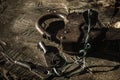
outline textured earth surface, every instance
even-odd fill
[[[44,59],[42,53],[38,50],[37,46],[38,42],[42,40],[40,35],[36,29],[35,28],[35,23],[38,19],[41,16],[48,13],[54,12],[54,10],[55,10],[59,12],[67,13],[69,8],[71,9],[75,9],[76,10],[71,10],[71,12],[82,12],[90,8],[97,10],[99,13],[99,17],[100,21],[104,24],[108,24],[110,20],[114,10],[114,5],[115,1],[113,0],[0,0],[0,43],[5,42],[6,46],[4,52],[15,60],[20,60],[32,62],[39,65],[45,65]],[[76,75],[69,78],[60,77],[56,77],[52,79],[55,80],[120,80],[120,24],[118,24],[117,28],[115,28],[114,23],[120,21],[120,12],[119,12],[114,19],[113,24],[110,28],[108,32],[106,34],[105,42],[98,44],[92,52],[87,55],[87,66],[91,69],[93,73],[80,73]],[[6,63],[4,66],[3,64],[2,49],[0,45],[0,80],[40,80],[40,78],[28,70],[14,64],[12,64]],[[49,42],[46,41],[47,44],[50,44]],[[50,43],[53,45],[55,45],[54,43]]]

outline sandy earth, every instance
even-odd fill
[[[90,7],[95,9],[96,10],[100,13],[99,16],[100,21],[104,24],[108,23],[110,19],[111,14],[112,16],[113,6],[112,8],[114,1],[112,0],[91,0],[94,2],[91,2],[87,3],[86,0],[37,0],[0,0],[0,39],[1,41],[5,41],[7,44],[6,51],[11,58],[12,56],[14,60],[22,60],[31,61],[37,64],[44,65],[44,59],[42,54],[37,48],[37,44],[41,39],[41,38],[40,34],[36,30],[34,25],[38,18],[43,15],[49,13],[53,11],[52,9],[61,8],[63,9],[61,9],[56,11],[60,11],[66,13],[68,8],[80,8],[79,11],[84,11]],[[96,48],[96,50],[89,54],[87,58],[87,66],[94,72],[92,73],[81,73],[75,76],[69,77],[71,78],[57,77],[53,78],[53,80],[120,80],[120,48],[119,50],[116,51],[114,47],[118,46],[120,47],[120,29],[119,22],[114,25],[118,27],[116,28],[111,28],[109,32],[107,32],[106,40],[111,40],[106,46],[100,45],[101,47]],[[1,74],[0,75],[0,79],[2,80],[1,76],[5,75],[6,79],[2,79],[5,80],[40,80],[39,77],[35,76],[35,75],[30,73],[27,69],[22,71],[21,67],[16,67],[16,65],[9,65],[11,64],[3,65],[1,64],[0,70]],[[114,20],[114,22],[120,21],[120,15],[119,17],[120,11]],[[8,73],[13,76],[12,77],[11,79],[7,77],[7,73]],[[8,51],[13,50],[13,55]],[[109,43],[113,43],[112,47]],[[108,50],[108,46],[109,44],[110,48]],[[19,51],[15,53],[15,50]],[[115,46],[114,45],[115,41],[116,42]]]

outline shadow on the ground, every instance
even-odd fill
[[[106,32],[110,30],[106,29],[103,28],[102,32],[97,38],[92,41],[91,40],[91,45],[92,45],[91,49],[88,54],[87,57],[92,57],[104,59],[112,61],[120,62],[120,38],[119,40],[120,36],[119,37],[118,39],[110,40],[105,40],[106,38]],[[117,29],[114,31],[119,30],[120,32],[120,29]],[[116,33],[115,37],[117,35]],[[119,33],[118,34],[119,36]]]

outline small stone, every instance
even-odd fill
[[[65,39],[65,36],[61,36],[60,39],[63,40]]]
[[[65,34],[69,32],[65,30],[64,32]]]
[[[116,22],[113,26],[115,28],[120,28],[120,21]]]

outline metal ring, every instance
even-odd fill
[[[55,18],[59,18],[63,20],[65,25],[66,25],[66,24],[68,21],[65,14],[57,13],[55,14],[48,14],[44,16],[43,16],[40,18],[38,20],[35,25],[35,26],[38,31],[42,36],[46,36],[47,38],[51,38],[52,36],[46,31],[45,30],[42,25],[46,20]]]

